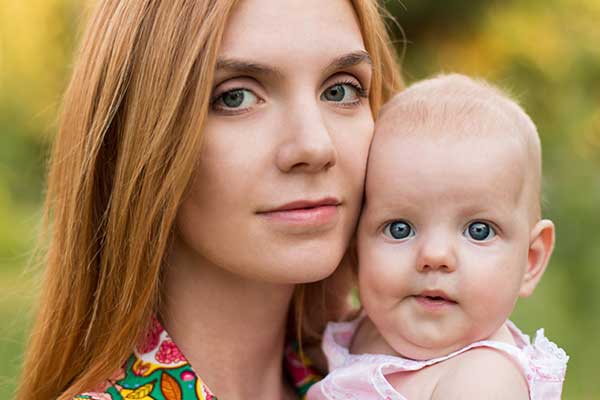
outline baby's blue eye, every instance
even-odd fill
[[[484,222],[477,221],[472,223],[468,225],[466,229],[464,230],[463,235],[476,241],[486,241],[492,239],[496,234],[495,230],[488,223]]]
[[[386,225],[384,229],[384,234],[387,236],[397,240],[401,240],[415,235],[415,231],[409,223],[405,221],[400,220],[398,221],[394,221]]]

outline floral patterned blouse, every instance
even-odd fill
[[[151,326],[143,342],[136,347],[133,353],[120,369],[113,374],[110,378],[92,391],[77,395],[73,400],[200,400],[217,400],[217,398],[195,372],[180,350],[158,320],[153,317]],[[285,363],[286,371],[294,385],[299,398],[305,400],[305,395],[309,388],[321,378],[310,366],[310,362],[299,357],[296,344],[292,343],[285,350]]]

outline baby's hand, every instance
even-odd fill
[[[476,348],[459,355],[445,362],[447,369],[439,380],[432,394],[431,400],[465,400],[469,399],[502,400],[508,399],[515,400],[529,400],[529,395],[527,383],[519,367],[507,356],[494,349],[486,348]]]

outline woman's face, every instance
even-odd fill
[[[315,281],[328,276],[337,266],[353,233],[361,202],[366,161],[373,130],[373,121],[368,101],[371,67],[352,6],[348,0],[244,0],[239,3],[228,21],[219,53],[216,74],[213,84],[212,104],[204,131],[203,147],[189,193],[183,201],[177,217],[178,241],[194,254],[197,264],[215,266],[247,278],[274,283],[295,283]]]

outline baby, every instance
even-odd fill
[[[459,75],[447,75],[417,83],[394,97],[380,112],[368,162],[364,204],[357,235],[360,299],[365,312],[357,320],[347,323],[330,323],[325,333],[323,348],[328,359],[330,374],[309,391],[308,400],[327,399],[560,399],[568,356],[539,330],[533,342],[508,320],[518,297],[530,296],[543,274],[554,246],[554,224],[540,216],[541,151],[537,131],[531,120],[517,104],[491,85]]]

